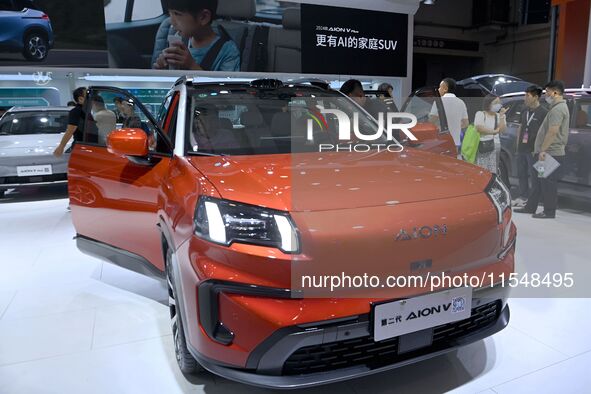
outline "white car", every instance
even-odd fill
[[[67,184],[67,166],[69,155],[66,148],[66,154],[58,158],[53,156],[53,152],[60,141],[67,128],[70,107],[27,107],[25,108],[13,108],[6,112],[0,119],[0,198],[4,197],[5,192],[10,189],[35,186],[62,184]]]

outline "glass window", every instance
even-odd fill
[[[132,96],[120,91],[116,91],[107,89],[93,89],[88,99],[88,106],[90,113],[85,124],[84,137],[85,142],[102,146],[107,146],[107,137],[113,130],[117,130],[123,128],[130,128],[141,129],[148,135],[151,151],[155,152],[168,153],[168,146],[160,135],[156,131],[156,126],[152,123]]]
[[[275,89],[271,91],[252,88],[233,89],[226,86],[217,90],[196,89],[192,91],[188,109],[191,115],[190,124],[190,132],[187,136],[187,149],[189,154],[218,154],[231,155],[276,154],[298,152],[318,151],[319,143],[339,144],[337,115],[322,113],[322,109],[336,109],[344,113],[352,120],[358,114],[359,130],[362,134],[375,135],[379,132],[377,122],[346,97],[339,94],[310,88],[290,87]],[[378,142],[386,142],[383,135]]]
[[[0,127],[0,135],[23,135],[46,134],[58,134],[66,131],[68,120],[68,111],[58,111],[36,112],[28,112],[8,113],[2,120],[2,124]]]
[[[144,0],[140,1],[136,0],[132,11],[132,21],[139,21],[154,18],[162,15],[163,13],[162,4],[160,0]],[[128,0],[105,0],[104,4],[105,22],[106,24],[115,23],[120,23],[125,21],[125,13]]]
[[[429,122],[430,114],[435,105],[435,97],[426,97],[412,96],[406,107],[405,112],[411,113],[415,115],[419,123]],[[436,127],[440,128],[440,121],[438,116],[435,120]],[[434,113],[438,114],[437,106]]]
[[[163,130],[164,128],[164,123],[166,119],[166,115],[167,115],[171,104],[172,102],[173,96],[172,94],[168,96],[167,96],[163,102],[158,112],[157,121],[159,125]]]
[[[105,19],[106,24],[123,22],[125,18],[125,13],[127,2],[127,0],[107,0],[104,7]]]
[[[164,14],[163,13],[162,4],[160,0],[144,0],[140,2],[136,1],[134,4],[132,15],[132,21],[138,21],[150,19],[158,17]]]
[[[418,123],[425,123],[429,122],[435,125],[440,132],[444,132],[447,131],[447,122],[442,123],[445,114],[441,100],[435,90],[430,88],[415,92],[415,94],[410,97],[402,109],[402,112],[410,113],[416,116]]]
[[[575,116],[575,128],[591,129],[591,102],[577,102],[577,110]]]
[[[174,94],[167,96],[160,108],[157,121],[160,128],[168,137],[174,147],[176,132],[176,126],[178,110],[179,93],[174,91]],[[170,107],[174,104],[174,108]]]
[[[509,109],[506,114],[507,118],[507,122],[510,123],[516,123],[520,124],[521,122],[521,115],[523,111],[525,105],[523,102],[519,101],[513,101],[515,102],[506,103],[505,106],[510,108]]]

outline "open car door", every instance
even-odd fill
[[[139,272],[161,276],[164,266],[158,222],[158,202],[164,192],[161,187],[165,182],[173,155],[173,145],[159,124],[136,98],[124,90],[106,87],[91,87],[88,92],[86,110],[87,115],[83,141],[76,142],[69,161],[68,184],[73,223],[77,233],[77,246],[84,252]],[[126,146],[132,145],[141,140],[142,152],[120,155],[122,144]],[[98,100],[107,105],[105,109],[90,115],[90,103]],[[110,113],[111,123],[106,129],[99,119],[106,118],[104,110]]]

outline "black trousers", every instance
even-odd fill
[[[537,173],[533,166],[535,162],[533,153],[529,152],[520,152],[517,157],[517,169],[519,182],[518,197],[525,199],[527,199],[529,195],[530,191],[530,178],[533,182],[537,177]]]
[[[532,180],[532,189],[529,196],[528,201],[524,209],[533,213],[536,212],[539,201],[543,202],[544,208],[544,213],[550,216],[554,216],[556,211],[558,198],[557,193],[558,182],[560,178],[564,161],[564,156],[552,156],[561,164],[551,175],[546,178],[540,178],[536,175]],[[534,161],[538,160],[537,154]]]

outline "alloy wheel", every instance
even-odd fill
[[[38,60],[42,60],[46,57],[47,53],[47,46],[45,42],[44,38],[38,35],[31,35],[27,44],[28,46],[28,52],[33,59]]]

